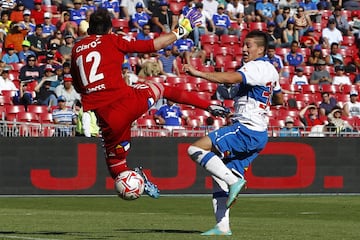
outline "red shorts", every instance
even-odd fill
[[[127,152],[120,156],[115,152],[115,148],[117,145],[126,141],[130,143],[131,137],[131,126],[133,122],[144,114],[151,106],[157,98],[151,90],[150,88],[132,88],[132,91],[126,96],[117,99],[109,105],[96,109],[95,111],[99,121],[99,125],[102,131],[102,136],[104,140],[104,146],[106,150],[107,157],[126,158]]]

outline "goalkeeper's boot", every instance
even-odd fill
[[[201,235],[204,236],[216,236],[216,235],[231,236],[232,234],[233,233],[229,230],[225,232],[224,232],[217,228],[219,227],[214,227],[214,228],[202,233]]]
[[[210,105],[207,110],[209,112],[214,116],[227,117],[230,113],[230,109],[223,106],[217,105]]]
[[[133,170],[138,173],[144,180],[144,189],[145,193],[151,197],[156,199],[160,197],[160,192],[157,186],[148,180],[147,176],[145,174],[142,170],[142,167],[138,167]]]
[[[239,178],[237,182],[229,186],[229,195],[226,204],[227,208],[230,208],[235,201],[236,201],[237,197],[240,192],[245,186],[246,182],[247,181],[242,178]]]

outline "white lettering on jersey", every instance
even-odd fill
[[[96,48],[97,46],[97,45],[101,44],[101,42],[100,38],[96,38],[95,40],[87,44],[83,44],[77,47],[76,49],[76,53],[78,53],[84,50],[91,48]]]

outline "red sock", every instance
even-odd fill
[[[176,87],[168,86],[164,86],[165,90],[164,91],[164,98],[168,99],[177,103],[191,105],[198,108],[206,110],[210,105],[210,101],[199,97],[197,92],[190,92],[182,90]]]

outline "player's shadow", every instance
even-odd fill
[[[186,234],[197,234],[202,233],[201,231],[193,230],[187,230],[169,229],[118,229],[115,231],[119,232],[128,233],[169,233]]]

